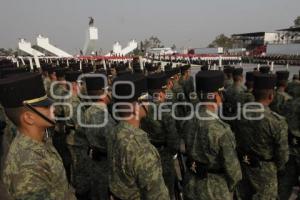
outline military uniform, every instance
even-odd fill
[[[289,159],[285,167],[284,173],[281,173],[278,178],[279,195],[280,199],[288,199],[292,192],[293,187],[298,185],[299,181],[298,177],[300,176],[300,170],[299,172],[300,166],[300,97],[287,102],[284,108],[284,115],[288,124],[289,130],[289,136],[288,134],[289,142],[289,150],[290,154]]]
[[[298,97],[300,97],[300,81],[298,80],[293,80],[292,82],[288,83],[288,86],[286,90],[288,94],[295,98]]]
[[[35,140],[21,132],[18,132],[9,149],[4,168],[3,177],[3,181],[6,188],[10,194],[14,199],[76,199],[72,188],[68,183],[62,161],[45,132],[44,139],[41,141]],[[2,82],[0,80],[0,99],[5,109],[8,108],[18,108],[22,106],[35,113],[44,120],[48,122],[49,126],[54,124],[54,122],[38,111],[35,107],[45,107],[50,109],[52,102],[46,95],[42,82],[42,78],[40,74],[32,73],[8,78]]]
[[[251,197],[254,199],[276,199],[278,195],[277,173],[281,170],[283,170],[289,156],[287,129],[287,124],[284,117],[270,110],[269,106],[264,106],[263,112],[251,112],[247,113],[247,118],[252,117],[258,117],[263,116],[263,119],[245,119],[243,118],[236,123],[236,137],[239,157],[242,163],[243,173],[244,179],[249,183],[248,188],[250,188],[249,193],[244,196]],[[271,75],[266,74],[264,75],[256,75],[254,82],[254,90],[265,89],[274,89],[275,85],[275,77]],[[253,105],[250,109],[260,109],[259,105]]]
[[[187,164],[187,171],[184,182],[184,193],[185,199],[192,200],[205,200],[210,199],[215,200],[232,199],[232,194],[237,184],[241,179],[241,171],[239,162],[236,154],[235,147],[236,147],[234,135],[228,125],[220,120],[218,116],[206,108],[202,108],[199,114],[202,117],[210,117],[210,120],[205,120],[194,118],[191,120],[186,122],[184,127],[185,133],[186,152],[188,157]],[[196,88],[197,92],[203,92],[207,93],[216,91],[223,86],[224,77],[223,73],[215,71],[208,71],[204,72],[199,72],[196,76]]]
[[[71,162],[70,166],[67,166],[66,169],[69,177],[72,184],[75,188],[77,193],[82,183],[76,178],[78,163],[78,158],[80,155],[80,150],[81,146],[83,146],[84,141],[75,138],[75,135],[80,134],[80,128],[79,121],[80,119],[83,123],[83,115],[85,107],[81,107],[81,113],[78,113],[78,109],[81,104],[81,100],[77,94],[71,94],[73,95],[69,98],[64,100],[64,103],[66,103],[71,106],[64,106],[64,113],[65,117],[69,117],[70,118],[65,121],[66,129],[66,142],[67,146],[70,156]],[[71,71],[66,73],[66,81],[68,81],[72,83],[76,82],[78,78],[81,73],[80,71]],[[72,90],[72,88],[69,89]]]
[[[153,106],[150,106],[146,117],[142,119],[141,123],[141,127],[148,135],[150,141],[156,148],[160,155],[161,160],[162,164],[163,174],[164,180],[168,188],[170,196],[174,196],[175,171],[174,164],[174,156],[179,150],[180,137],[176,128],[176,122],[169,113],[162,113],[161,119],[155,119],[156,111],[159,107],[160,103],[154,101],[152,102],[156,104],[154,109]],[[161,74],[154,74],[148,76],[148,90],[155,90],[160,91],[166,84],[166,77]]]
[[[3,180],[10,194],[17,199],[76,199],[74,195],[72,187],[68,183],[62,161],[59,155],[52,145],[46,142],[44,143],[40,143],[33,140],[21,133],[19,133],[11,145],[10,148],[5,165]]]
[[[169,199],[168,191],[164,183],[160,158],[159,154],[155,147],[150,142],[146,133],[140,129],[136,128],[125,122],[120,122],[120,124],[116,126],[112,134],[112,142],[108,147],[111,163],[111,172],[109,178],[109,186],[112,193],[117,197],[121,199],[135,200],[144,199],[154,200],[156,199],[165,200]]]
[[[289,94],[284,91],[285,89],[285,87],[280,85],[283,84],[280,82],[288,82],[289,74],[289,72],[287,71],[277,71],[276,74],[277,81],[277,85],[278,87],[276,92],[275,93],[274,99],[270,106],[271,109],[275,112],[281,115],[284,115],[284,108],[287,102],[291,100],[292,98]]]
[[[147,133],[141,129],[134,126],[125,121],[121,121],[113,130],[108,141],[108,156],[110,169],[109,174],[109,188],[111,193],[117,198],[127,200],[138,200],[142,199],[153,200],[159,199],[161,200],[170,199],[169,195],[162,176],[162,168],[159,154],[155,147],[149,141]],[[115,97],[116,102],[136,102],[143,93],[147,91],[147,83],[145,78],[140,75],[132,74],[134,75],[125,75],[118,77],[114,80],[114,84],[120,81],[131,81],[135,87],[128,87],[128,84],[120,84],[116,87],[115,92],[118,96],[122,96],[122,99]],[[129,97],[127,96],[133,92],[133,97]]]
[[[108,188],[108,176],[107,172],[109,169],[107,158],[107,139],[112,129],[116,124],[116,123],[107,111],[107,107],[105,104],[97,103],[89,107],[86,111],[84,116],[85,124],[90,125],[88,124],[99,125],[105,123],[105,118],[107,118],[107,122],[104,127],[92,128],[84,128],[84,133],[89,145],[86,154],[86,156],[88,152],[90,157],[89,161],[91,164],[91,170],[89,171],[91,179],[91,193],[92,199],[107,199],[108,193],[107,194]]]

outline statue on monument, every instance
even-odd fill
[[[94,18],[93,17],[89,17],[90,21],[89,22],[89,26],[94,26]]]

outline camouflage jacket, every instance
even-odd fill
[[[239,86],[233,85],[231,86],[225,90],[224,95],[224,102],[223,106],[224,110],[224,115],[229,117],[231,116],[235,116],[238,108],[238,103],[242,103],[243,102],[239,102],[244,98],[240,97],[245,93],[245,89],[243,86]]]
[[[294,98],[300,97],[300,81],[293,81],[289,83],[287,89],[286,88],[287,93],[293,97]]]
[[[51,85],[51,81],[49,77],[45,77],[43,80],[44,86],[47,96],[51,96],[50,91]]]
[[[213,170],[218,170],[222,171],[225,175],[228,189],[232,192],[236,185],[241,179],[242,175],[239,160],[238,160],[235,148],[236,148],[236,144],[234,135],[230,129],[229,125],[220,120],[218,116],[210,111],[202,108],[199,115],[204,118],[210,117],[210,120],[201,120],[194,118],[186,123],[185,124],[184,130],[186,130],[185,141],[187,154],[190,159],[195,160],[206,165],[208,169]],[[211,180],[207,180],[209,184],[208,185],[212,184],[212,186],[215,179],[213,177]],[[218,177],[221,178],[222,174]],[[220,185],[216,187],[221,187]]]
[[[84,128],[84,133],[90,145],[101,149],[105,152],[107,151],[107,138],[110,133],[112,129],[116,124],[116,123],[112,118],[110,114],[108,113],[106,104],[101,103],[96,103],[92,105],[85,111],[84,116],[85,125],[90,126],[96,126],[94,127],[88,127]]]
[[[226,89],[232,86],[233,84],[233,79],[228,79],[224,81],[224,88]]]
[[[284,107],[285,107],[287,102],[293,98],[287,93],[285,92],[276,91],[274,98],[270,106],[271,110],[272,110],[277,113],[281,115],[284,115]]]
[[[180,137],[177,131],[176,126],[176,122],[169,113],[163,112],[161,118],[162,119],[158,119],[158,113],[159,104],[154,104],[153,106],[149,106],[149,109],[146,117],[142,119],[141,124],[141,128],[148,134],[150,141],[154,146],[158,145],[159,146],[164,145],[172,154],[176,154],[179,149]],[[156,105],[156,108],[152,107]]]
[[[288,127],[285,118],[276,113],[271,111],[269,107],[265,106],[263,112],[255,112],[254,110],[259,108],[255,105],[250,108],[254,111],[252,112],[247,112],[246,116],[249,119],[242,119],[236,122],[236,136],[238,147],[238,151],[241,152],[253,153],[254,154],[265,160],[273,160],[277,166],[278,170],[282,169],[288,160],[289,155],[288,138]],[[261,116],[264,118],[254,120],[253,118],[257,118]]]
[[[12,143],[6,160],[3,178],[4,183],[9,192],[14,199],[28,199],[32,200],[37,199],[49,200],[62,199],[76,199],[74,195],[72,187],[68,184],[62,160],[50,141],[46,141],[42,143],[35,141],[28,137],[20,133],[18,134]]]
[[[287,120],[289,131],[289,135],[290,153],[291,155],[296,156],[300,161],[300,97],[287,102],[287,103],[284,110],[284,113]]]
[[[111,169],[109,176],[109,187],[111,192],[117,197],[121,199],[132,200],[166,200],[170,198],[162,176],[162,168],[159,155],[156,149],[149,141],[147,134],[142,130],[131,125],[126,122],[120,122],[113,130],[108,143],[108,156]]]

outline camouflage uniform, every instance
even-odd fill
[[[105,126],[101,127],[90,128],[84,128],[84,134],[88,144],[91,149],[90,154],[90,158],[86,160],[88,161],[91,168],[89,171],[89,175],[91,178],[91,195],[94,200],[101,199],[106,200],[108,196],[108,175],[107,173],[109,170],[107,158],[107,142],[108,135],[116,123],[107,111],[106,105],[101,103],[95,103],[87,109],[84,115],[85,125],[96,125],[98,126],[102,124]],[[80,158],[80,159],[87,156],[88,150],[85,150]],[[85,166],[85,170],[87,170],[87,162],[82,162],[83,166]],[[105,118],[107,119],[107,123],[105,125]]]
[[[235,117],[237,114],[239,108],[241,108],[241,104],[239,107],[238,103],[243,103],[239,101],[244,101],[243,98],[245,92],[245,88],[241,85],[236,85],[234,84],[225,90],[224,95],[223,109],[223,113],[225,117]],[[225,121],[230,124],[233,131],[235,132],[234,127],[235,122],[236,121],[232,120]]]
[[[72,112],[69,107],[65,106],[64,107],[64,113],[66,117],[71,117],[70,119],[66,121],[66,130],[67,134],[66,139],[66,143],[69,151],[71,155],[72,162],[71,164],[71,168],[69,169],[70,177],[71,182],[75,188],[77,193],[78,188],[81,183],[77,181],[76,174],[77,174],[76,170],[78,163],[78,158],[80,155],[80,148],[85,144],[82,144],[83,140],[81,140],[75,139],[75,134],[80,134],[79,132],[78,115],[77,111],[78,107],[81,103],[81,101],[77,95],[73,95],[68,99],[64,102],[71,104]],[[83,108],[82,106],[81,119],[83,119]],[[72,117],[70,114],[73,113]]]
[[[2,182],[0,178],[0,199],[3,200],[12,200],[11,196],[9,195],[3,183]]]
[[[287,93],[293,97],[293,98],[300,97],[300,81],[296,80],[293,81],[289,83],[288,82],[287,90],[286,88]]]
[[[17,129],[15,125],[6,117],[3,107],[0,104],[0,110],[1,120],[3,124],[3,128],[0,132],[3,132],[1,133],[0,134],[1,139],[0,142],[1,142],[0,145],[1,149],[0,150],[0,177],[2,177],[3,168],[5,159],[9,150],[10,145],[17,133]]]
[[[213,113],[207,110],[203,109],[199,112],[201,117],[214,117],[210,120],[201,121],[198,119],[194,118],[186,123],[184,129],[186,133],[185,139],[187,154],[189,162],[197,162],[196,166],[193,169],[193,164],[187,164],[188,170],[185,176],[184,191],[185,199],[192,200],[226,200],[232,199],[232,193],[239,180],[241,180],[242,176],[240,165],[236,154],[235,147],[236,147],[234,135],[227,124],[223,122]],[[201,168],[206,171],[201,174],[195,174],[196,171],[200,173],[202,171]]]
[[[242,164],[244,179],[249,182],[248,188],[251,188],[252,191],[245,196],[253,198],[251,199],[276,199],[278,195],[277,172],[283,170],[289,156],[287,129],[287,125],[285,118],[276,113],[271,111],[269,107],[265,106],[263,113],[259,113],[255,112],[247,113],[247,117],[258,117],[263,114],[263,119],[259,120],[249,120],[245,119],[239,120],[236,124],[236,135],[238,151]],[[253,109],[258,109],[257,105],[250,108]]]
[[[169,195],[162,176],[162,169],[159,154],[155,148],[149,141],[147,133],[138,128],[134,127],[126,122],[120,122],[114,129],[108,142],[108,156],[110,168],[109,179],[109,187],[111,192],[117,197],[121,199],[132,200],[138,200],[142,199],[149,200],[166,200],[170,199]]]
[[[63,162],[64,165],[67,170],[67,175],[69,182],[70,180],[70,167],[72,162],[70,152],[68,149],[66,141],[67,134],[66,132],[65,121],[63,120],[57,120],[53,132],[52,141],[53,139],[53,144],[56,149],[62,158]],[[62,99],[62,98],[68,95],[68,92],[64,83],[58,83],[53,86],[53,94],[55,95],[51,95],[51,97],[55,102],[56,103],[62,103],[66,100]],[[65,117],[64,109],[64,105],[56,105],[55,108],[54,113],[56,117],[61,118]]]
[[[271,104],[270,106],[271,110],[272,110],[277,113],[281,115],[284,115],[284,108],[287,102],[288,101],[292,99],[292,98],[288,93],[279,91],[276,91],[274,98],[274,99]]]
[[[298,177],[300,176],[300,98],[289,101],[285,106],[284,112],[289,128],[289,143],[290,157],[285,169],[284,173],[280,174],[278,184],[279,182],[279,193],[280,199],[288,199],[292,192],[292,187],[299,185]]]
[[[141,124],[141,128],[147,133],[151,143],[155,146],[159,153],[161,160],[162,164],[163,174],[164,180],[169,191],[170,197],[174,196],[175,171],[174,166],[174,161],[173,157],[179,150],[180,138],[176,128],[176,122],[169,113],[162,113],[161,121],[154,119],[154,114],[155,110],[154,110],[153,106],[150,106],[146,117],[142,119]],[[160,104],[156,104],[156,108],[158,108]]]
[[[228,79],[224,81],[224,88],[226,89],[233,86],[234,82],[233,83],[233,79]]]
[[[50,98],[51,94],[50,96],[51,81],[49,77],[44,77],[43,81],[45,90],[48,97],[49,96]]]
[[[6,160],[3,178],[4,183],[10,194],[16,199],[56,199],[76,199],[74,195],[72,187],[68,183],[62,161],[59,155],[52,145],[49,140],[44,143],[37,142],[22,134],[18,133],[18,134],[12,143]]]

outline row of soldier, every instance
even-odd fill
[[[208,71],[205,65],[195,76],[195,85],[191,76],[190,66],[186,65],[176,68],[166,65],[162,73],[160,65],[147,64],[145,71],[141,70],[139,64],[133,64],[132,70],[122,63],[115,63],[107,70],[86,66],[79,72],[79,66],[75,64],[69,69],[44,65],[42,68],[45,91],[40,88],[42,80],[40,75],[30,73],[14,75],[7,75],[1,81],[1,103],[6,114],[4,133],[11,138],[8,143],[14,138],[4,165],[3,181],[10,194],[17,199],[106,199],[110,197],[116,199],[249,199],[276,199],[278,195],[283,199],[288,199],[293,187],[297,184],[297,141],[299,130],[299,77],[295,76],[293,81],[288,84],[288,72],[277,72],[277,76],[271,74],[268,67],[261,67],[259,71],[246,73],[246,90],[243,85],[243,72],[242,68],[224,67],[224,71]],[[213,118],[207,121],[196,118],[188,120],[175,120],[171,113],[163,113],[160,119],[153,119],[156,111],[149,103],[160,104],[167,102],[189,102],[196,104],[200,102],[211,102],[214,106],[208,104],[201,107],[199,115]],[[227,117],[234,116],[238,109],[236,105],[258,101],[263,107],[264,118],[260,120],[223,120],[216,114],[221,107]],[[176,107],[176,115],[187,116],[191,110],[183,104]],[[87,76],[83,79],[78,79],[83,70],[85,74],[100,74],[107,77],[108,86],[100,77],[91,77]],[[55,101],[55,111],[56,121],[55,126],[49,108]],[[97,125],[103,123],[105,116],[108,116],[105,126],[87,127],[80,123]],[[121,110],[126,110],[115,114],[122,119],[116,119],[114,112],[118,103]],[[115,97],[109,88],[118,82],[122,82],[115,87]],[[135,87],[128,87],[123,81],[130,81]],[[192,92],[197,93],[197,98],[190,98]],[[12,73],[19,73],[20,69],[14,69]],[[91,98],[85,98],[80,94],[85,94]],[[17,126],[11,124],[6,116]],[[75,196],[71,188],[75,187]],[[133,92],[133,98],[128,96]],[[45,97],[46,92],[50,98]],[[56,98],[65,96],[69,98]]]

